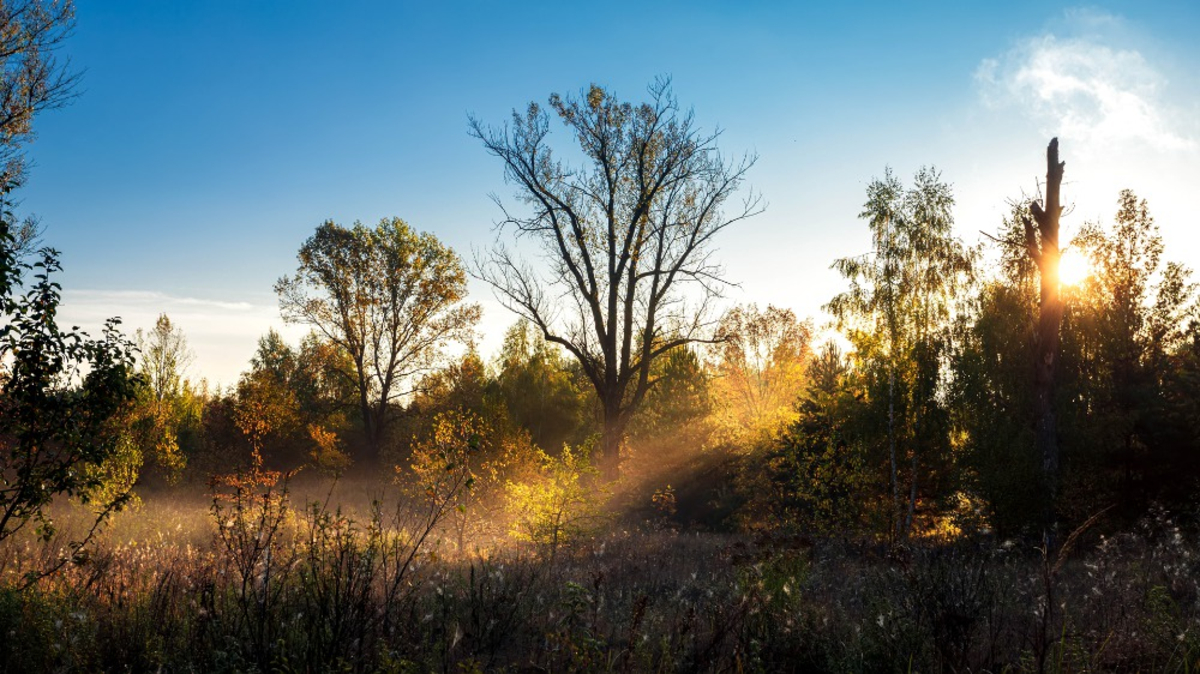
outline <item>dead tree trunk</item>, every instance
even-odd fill
[[[1038,265],[1040,280],[1039,315],[1035,341],[1034,403],[1036,443],[1042,459],[1043,499],[1043,533],[1048,549],[1054,546],[1056,518],[1055,512],[1059,478],[1059,455],[1054,404],[1057,365],[1060,353],[1060,331],[1063,309],[1059,275],[1059,226],[1062,209],[1060,194],[1065,162],[1059,161],[1058,142],[1054,137],[1047,147],[1047,170],[1044,203],[1030,202],[1030,216],[1023,217],[1026,248],[1031,259]]]

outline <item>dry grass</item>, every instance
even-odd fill
[[[1200,573],[1195,535],[1158,514],[1130,533],[1081,541],[1077,552],[1048,579],[1047,565],[1034,548],[980,541],[892,550],[864,543],[653,531],[609,531],[550,556],[517,544],[457,551],[452,532],[436,529],[418,541],[420,519],[400,503],[372,509],[372,487],[340,485],[326,503],[327,485],[305,485],[272,532],[250,529],[257,552],[220,538],[207,500],[199,494],[147,496],[139,509],[120,514],[91,556],[24,592],[0,591],[0,668],[4,671],[361,671],[365,672],[576,671],[1192,671],[1200,669]],[[54,556],[54,546],[14,540],[6,550],[8,580]]]

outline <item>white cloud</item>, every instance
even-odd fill
[[[137,329],[151,329],[159,315],[165,313],[184,333],[196,357],[188,375],[226,385],[234,383],[246,367],[259,338],[273,328],[295,343],[307,331],[301,327],[284,325],[274,304],[257,304],[188,297],[180,297],[152,291],[138,291],[70,289],[64,291],[59,319],[62,326],[77,325],[97,336],[106,318],[118,315],[122,320],[121,330],[132,338]]]
[[[1043,133],[1071,139],[1078,147],[1129,145],[1169,152],[1196,150],[1197,143],[1177,121],[1181,116],[1168,98],[1169,80],[1136,49],[1116,47],[1103,35],[1121,22],[1107,14],[1079,10],[1066,13],[1065,20],[1076,35],[1067,38],[1046,34],[1022,41],[1002,56],[982,60],[974,75],[986,103],[991,107],[1014,109],[1037,124]]]
[[[62,327],[78,326],[95,336],[99,335],[105,320],[114,316],[122,318],[121,331],[132,339],[138,329],[149,330],[164,312],[183,332],[196,357],[187,374],[194,379],[205,378],[211,383],[227,386],[236,383],[241,373],[248,368],[259,338],[273,328],[292,344],[297,344],[309,330],[308,326],[284,324],[275,302],[260,304],[176,296],[154,291],[122,290],[66,289],[63,293],[58,322]],[[483,357],[489,358],[499,350],[504,332],[516,318],[495,300],[481,293],[473,299],[484,307],[483,319],[477,328],[480,338],[478,346]]]

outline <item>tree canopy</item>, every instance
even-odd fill
[[[371,228],[358,223],[349,229],[328,220],[303,244],[298,255],[300,265],[294,276],[281,278],[275,286],[284,320],[310,325],[347,355],[353,366],[353,375],[366,442],[374,455],[378,453],[385,438],[392,404],[415,390],[418,379],[442,362],[447,344],[469,340],[480,311],[477,305],[466,304],[466,274],[459,256],[431,234],[417,232],[400,218],[390,218]]]
[[[619,445],[631,419],[652,386],[654,360],[689,343],[712,339],[709,307],[725,282],[712,253],[712,239],[726,228],[761,211],[761,201],[752,193],[726,213],[755,157],[726,162],[716,147],[719,133],[701,131],[690,111],[682,111],[664,78],[649,86],[649,100],[639,104],[626,103],[601,86],[591,85],[577,97],[550,95],[549,111],[532,102],[523,113],[514,111],[511,123],[496,129],[472,117],[470,130],[503,165],[505,177],[516,189],[520,209],[503,208],[500,229],[537,247],[544,264],[538,267],[500,243],[480,259],[476,272],[493,287],[502,303],[537,327],[547,341],[564,347],[578,362],[599,398],[603,419],[603,472],[609,480],[619,475]],[[565,126],[583,160],[577,164],[561,158],[575,153],[552,142],[551,113]]]

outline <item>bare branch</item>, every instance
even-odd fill
[[[699,314],[690,317],[684,298],[697,297],[701,313],[727,283],[709,259],[711,241],[718,232],[762,211],[762,199],[752,192],[732,216],[722,210],[741,185],[755,159],[752,154],[726,164],[715,147],[719,133],[698,132],[691,112],[682,113],[665,78],[649,86],[650,101],[637,105],[622,102],[605,89],[594,85],[575,97],[550,96],[549,107],[578,142],[587,161],[571,167],[553,159],[548,143],[550,117],[535,103],[523,115],[514,111],[511,126],[485,128],[476,118],[470,121],[472,135],[482,140],[487,151],[503,161],[506,178],[517,187],[517,200],[529,210],[519,215],[503,207],[499,229],[511,228],[517,238],[528,238],[540,244],[547,267],[542,275],[497,243],[489,255],[477,255],[472,273],[491,286],[500,302],[539,328],[545,340],[563,347],[577,359],[599,396],[605,419],[604,447],[606,476],[616,477],[616,450],[626,425],[652,383],[649,364],[672,349],[707,339],[702,330],[709,323]],[[682,333],[668,331],[664,326],[684,326]]]

